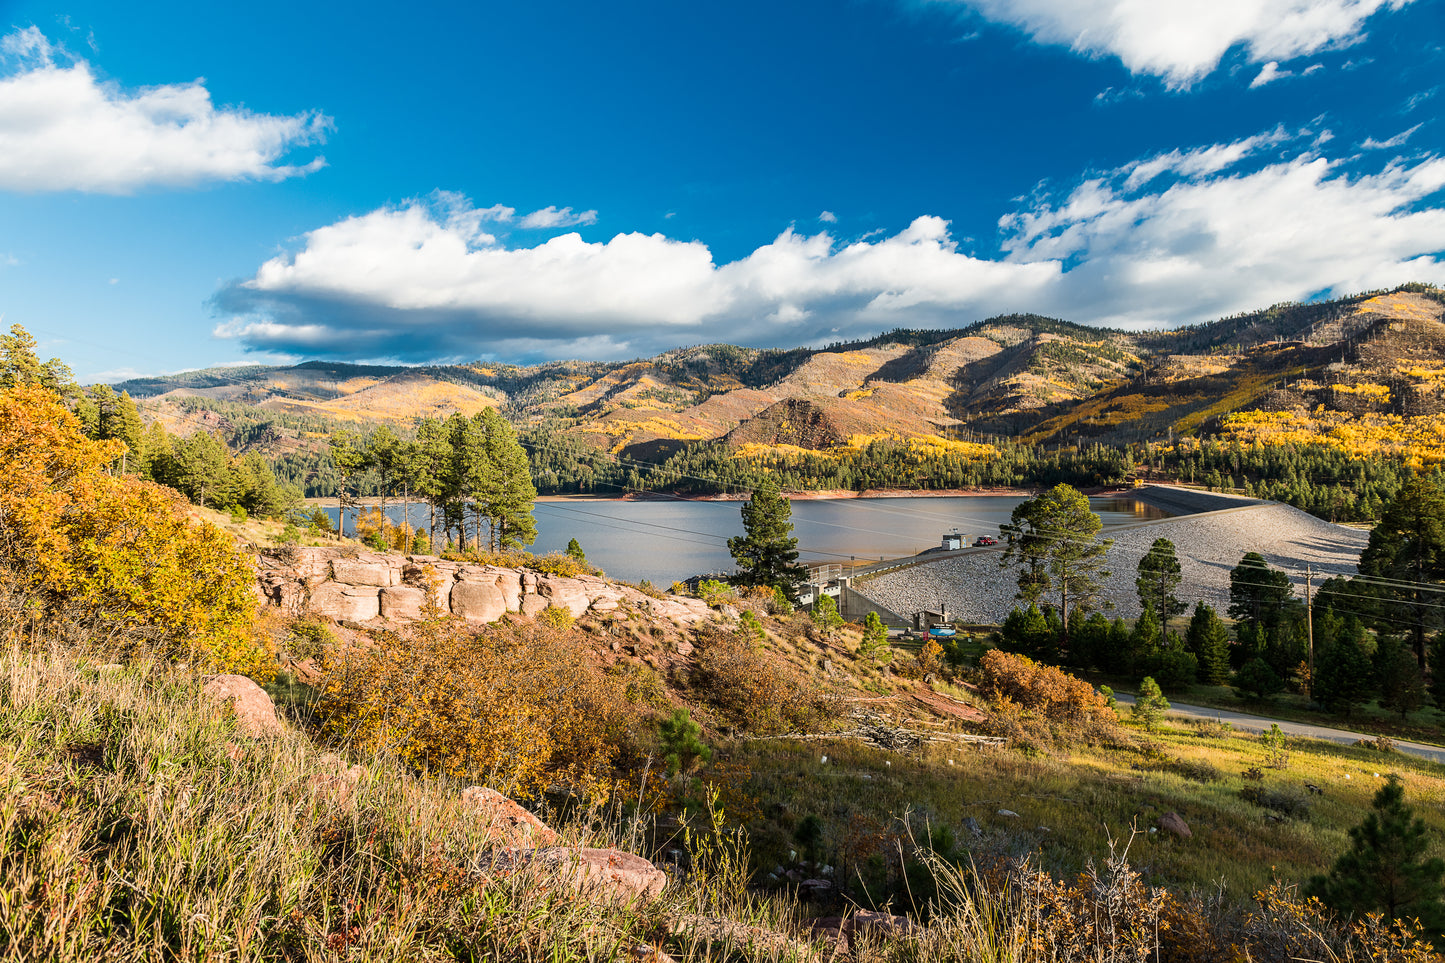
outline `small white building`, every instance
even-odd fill
[[[960,550],[964,547],[965,541],[965,536],[955,530],[950,533],[945,533],[942,537],[942,549],[946,551]]]

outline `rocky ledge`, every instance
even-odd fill
[[[297,615],[306,614],[359,623],[418,621],[423,615],[431,592],[438,612],[480,623],[493,622],[509,612],[535,616],[550,606],[567,610],[575,618],[590,612],[604,614],[626,606],[654,618],[687,626],[708,619],[710,610],[702,600],[675,596],[655,597],[631,586],[590,575],[564,577],[517,569],[444,560],[434,556],[365,552],[330,547],[295,549],[282,555],[261,555],[258,560],[257,592],[265,602]]]

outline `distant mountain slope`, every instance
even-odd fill
[[[1005,315],[951,331],[894,331],[860,342],[820,349],[761,350],[725,345],[696,346],[627,362],[551,362],[531,367],[478,362],[453,366],[399,367],[310,362],[298,366],[225,368],[135,380],[117,386],[143,402],[147,414],[178,427],[245,428],[243,442],[294,450],[317,447],[331,425],[391,422],[406,426],[416,418],[498,406],[521,427],[539,427],[600,452],[653,461],[694,443],[721,440],[732,446],[824,450],[863,444],[873,438],[1011,437],[1044,444],[1121,443],[1242,429],[1239,412],[1288,413],[1306,421],[1319,411],[1355,416],[1417,418],[1445,412],[1445,303],[1436,289],[1413,284],[1392,292],[1304,305],[1280,305],[1203,325],[1167,331],[1129,332],[1085,327],[1035,315]]]

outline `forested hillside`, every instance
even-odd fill
[[[327,454],[327,440],[342,428],[366,434],[382,423],[411,438],[419,419],[495,408],[514,425],[531,459],[538,492],[618,494],[642,490],[702,494],[749,490],[765,474],[787,489],[945,488],[1044,485],[1063,480],[1083,487],[1126,483],[1143,472],[1280,498],[1331,519],[1371,518],[1408,472],[1433,470],[1445,456],[1445,299],[1435,287],[1410,285],[1316,304],[1287,304],[1181,329],[1141,332],[1089,328],[1034,315],[1000,316],[955,330],[893,331],[861,342],[780,351],[707,344],[626,362],[552,362],[530,367],[489,363],[413,368],[312,363],[286,368],[218,369],[117,385],[140,403],[142,417],[178,435],[212,432],[236,453],[259,452],[279,480],[313,495],[332,495],[341,479]],[[379,492],[377,476],[359,478],[362,493]]]

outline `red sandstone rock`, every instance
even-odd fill
[[[236,720],[238,730],[243,734],[252,738],[263,738],[281,735],[285,732],[285,726],[277,716],[271,699],[257,684],[248,678],[238,675],[217,675],[208,680],[202,690],[205,695],[229,707]]]

